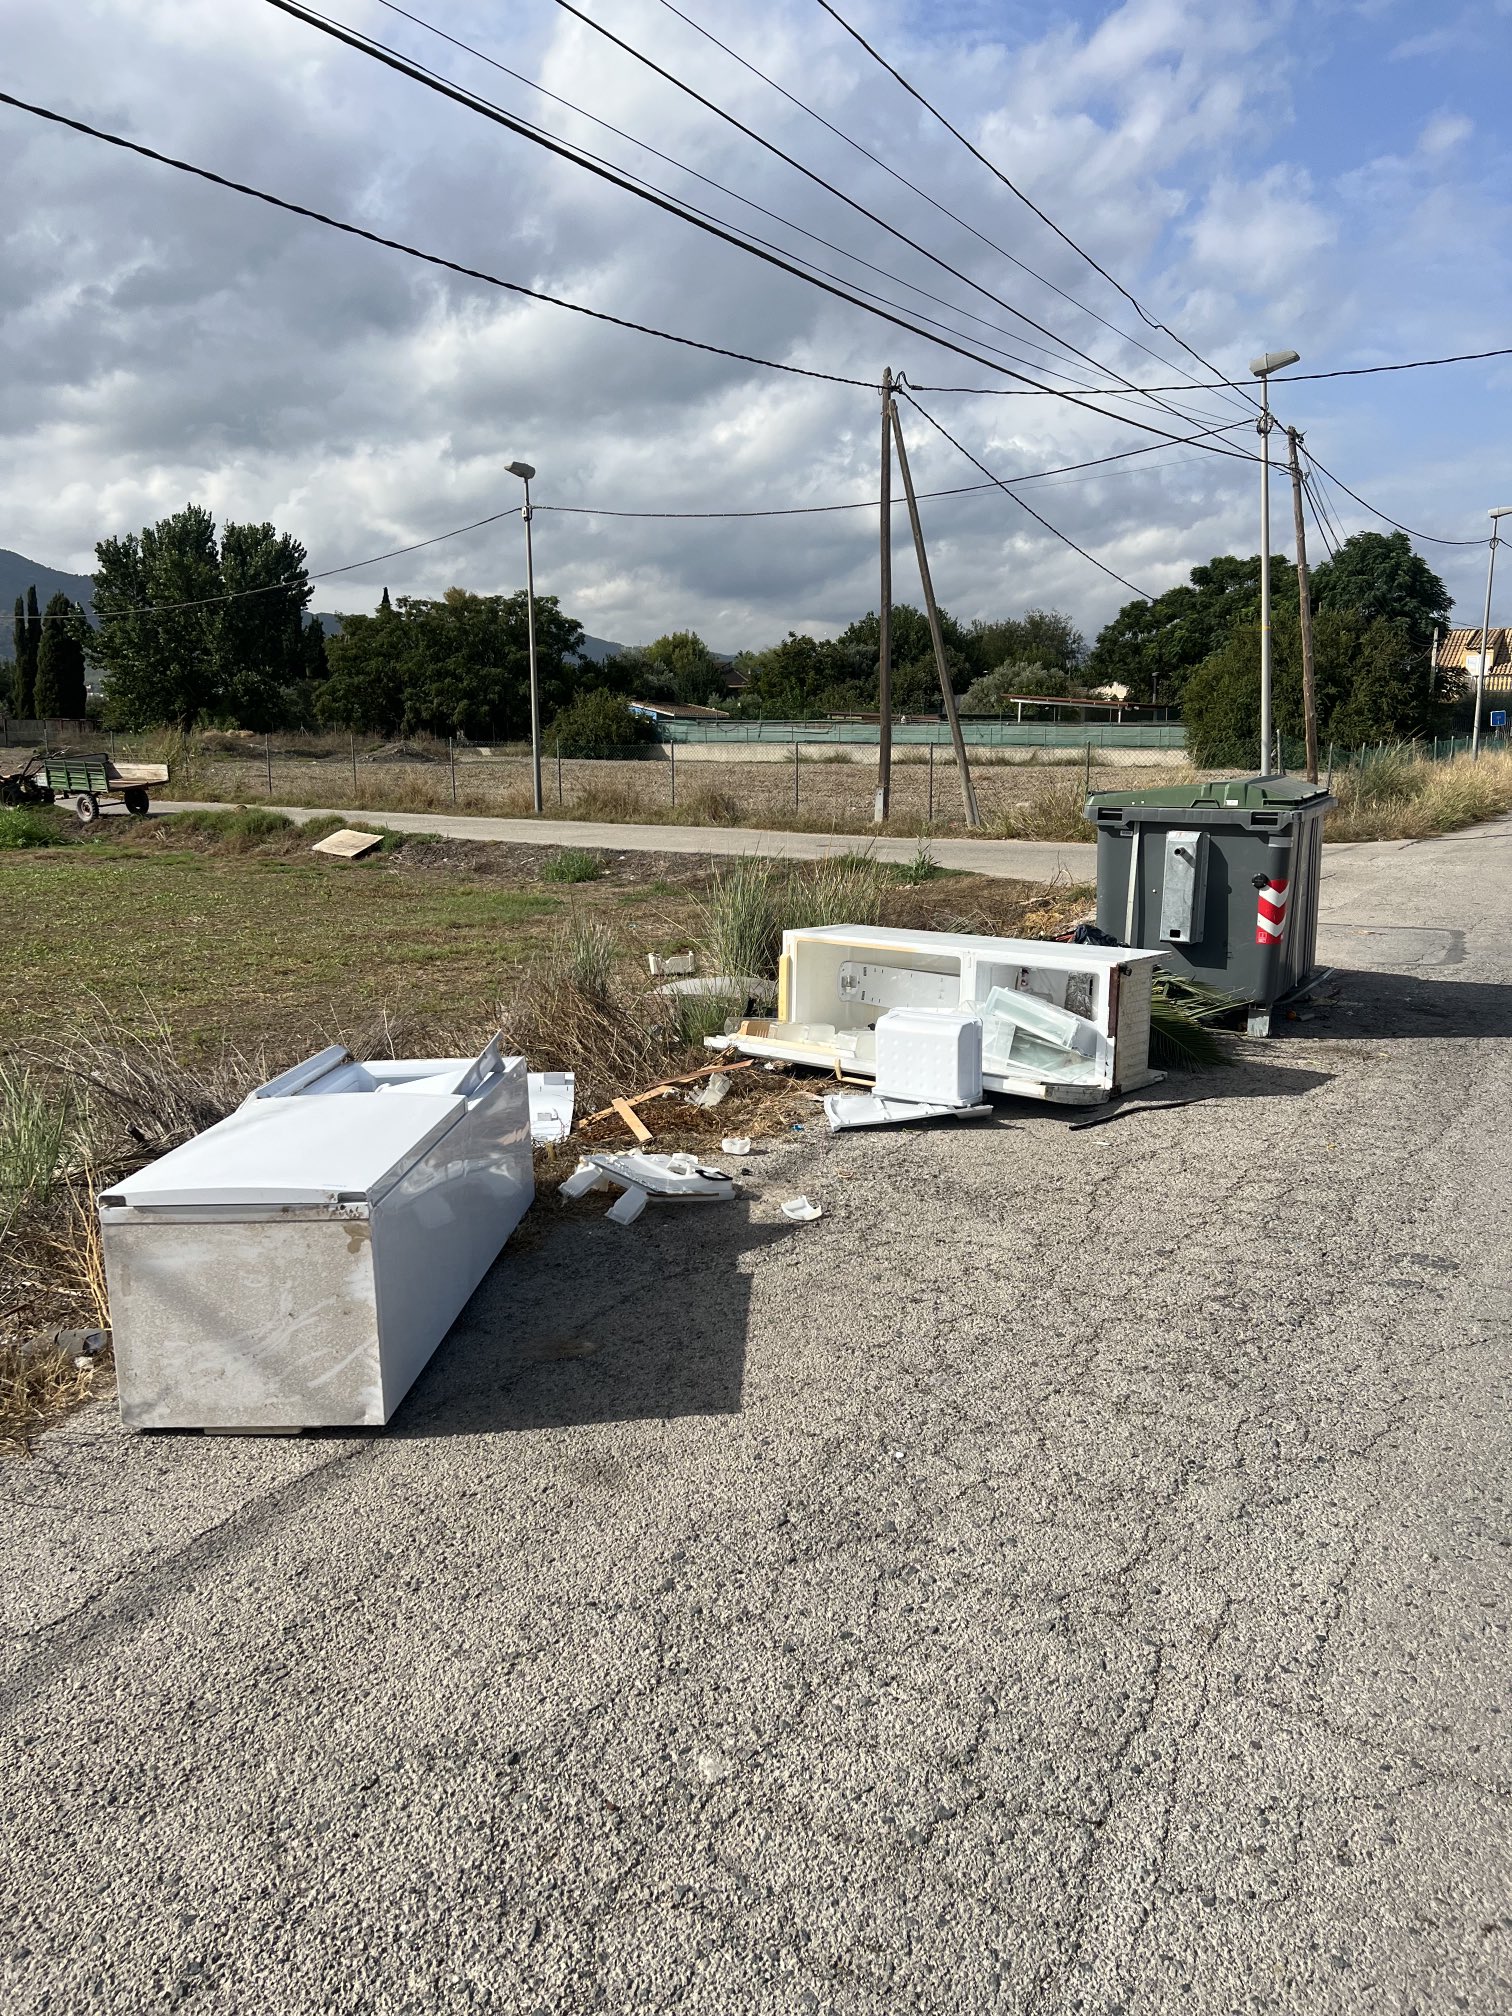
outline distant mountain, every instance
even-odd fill
[[[43,608],[53,594],[60,592],[81,603],[92,616],[92,582],[89,577],[61,572],[6,549],[0,549],[0,612],[8,617],[18,594],[24,595],[29,587],[35,585],[39,608]],[[0,623],[0,658],[9,659],[14,657],[11,623]]]
[[[627,647],[619,643],[601,639],[585,634],[579,648],[580,656],[596,663],[602,663],[607,659],[621,654]]]

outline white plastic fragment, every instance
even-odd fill
[[[669,1155],[631,1151],[595,1155],[586,1159],[606,1179],[624,1187],[638,1187],[658,1201],[726,1201],[735,1197],[735,1182],[723,1172],[700,1164],[694,1155],[683,1153]]]
[[[638,1186],[629,1186],[605,1215],[608,1219],[620,1225],[631,1225],[645,1210],[648,1199],[647,1192]]]
[[[687,1094],[688,1102],[701,1109],[708,1109],[720,1104],[730,1090],[732,1080],[726,1073],[716,1073],[701,1084],[689,1090]]]
[[[855,1094],[830,1094],[823,1099],[823,1106],[832,1130],[897,1125],[937,1118],[974,1118],[988,1116],[993,1109],[987,1103],[964,1106],[917,1102],[879,1095]]]
[[[609,1178],[592,1160],[586,1159],[580,1161],[574,1173],[561,1184],[559,1193],[564,1199],[575,1200],[590,1193],[607,1187]]]
[[[784,1215],[794,1222],[811,1222],[822,1217],[822,1209],[806,1196],[801,1195],[782,1202],[781,1208]]]
[[[566,1139],[571,1130],[575,1101],[575,1078],[572,1072],[528,1073],[528,1086],[532,1140],[538,1145],[551,1145]]]
[[[693,975],[696,967],[696,955],[691,949],[685,952],[667,955],[648,954],[648,964],[651,977],[656,978]]]
[[[721,1151],[729,1156],[742,1157],[750,1156],[752,1144],[750,1137],[726,1137],[721,1142]]]

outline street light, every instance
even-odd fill
[[[1512,506],[1494,508],[1488,514],[1492,522],[1489,551],[1487,586],[1482,633],[1482,645],[1476,679],[1475,712],[1472,730],[1471,754],[1473,758],[1478,758],[1484,701],[1485,678],[1490,653],[1489,634],[1495,555],[1499,539],[1499,520],[1512,515]]]
[[[533,811],[538,815],[543,811],[539,695],[533,581],[532,514],[529,486],[536,473],[535,467],[522,461],[515,461],[507,465],[507,471],[523,481],[525,499],[521,515],[524,522],[527,566],[527,614],[533,793]]]
[[[1262,565],[1261,598],[1260,721],[1261,762],[1260,774],[1269,775],[1274,758],[1271,746],[1272,698],[1271,659],[1269,454],[1268,443],[1272,423],[1268,397],[1269,375],[1301,360],[1293,349],[1264,354],[1251,362],[1250,370],[1262,383],[1262,416],[1257,426],[1262,446],[1261,469],[1261,551]]]

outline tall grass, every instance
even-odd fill
[[[79,1124],[79,1101],[72,1086],[44,1081],[39,1071],[22,1063],[0,1061],[0,1237],[25,1213],[46,1206],[65,1167]]]
[[[1434,763],[1414,754],[1410,747],[1393,747],[1374,754],[1358,766],[1336,774],[1332,784],[1338,807],[1328,815],[1324,837],[1331,841],[1361,841],[1428,838],[1512,812],[1512,752],[1483,755],[1477,762],[1464,755],[1445,763]]]
[[[619,950],[618,940],[611,926],[601,919],[574,912],[559,931],[555,951],[557,964],[570,985],[584,998],[599,1004],[607,1004]]]
[[[27,806],[15,807],[0,807],[0,850],[17,850],[65,845],[65,835],[58,815]]]

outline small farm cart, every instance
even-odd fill
[[[168,783],[168,766],[161,764],[116,764],[108,755],[65,757],[32,755],[16,770],[0,776],[0,805],[51,804],[60,799],[71,800],[79,823],[89,825],[99,818],[102,798],[120,797],[128,813],[142,817],[148,813],[150,789]]]

